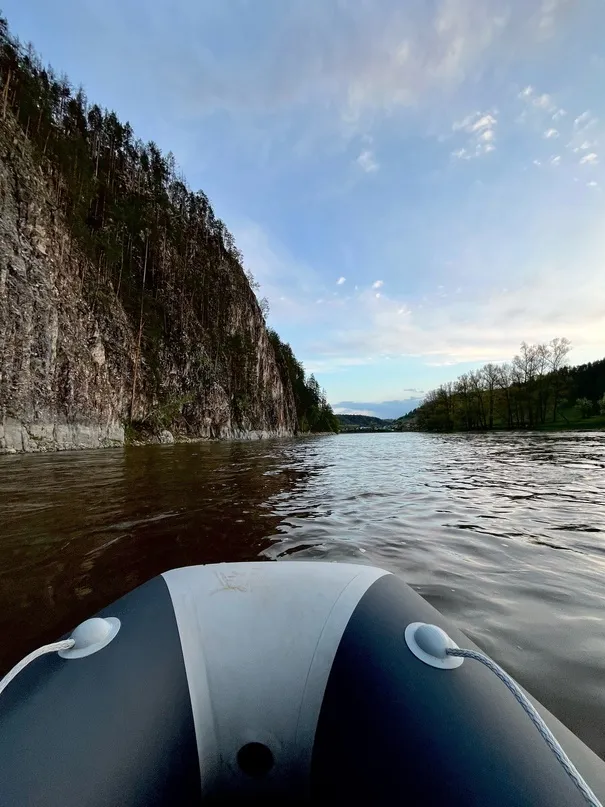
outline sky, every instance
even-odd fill
[[[138,136],[174,153],[191,187],[203,189],[230,230],[270,304],[269,320],[325,389],[336,410],[393,415],[413,406],[426,391],[488,361],[510,360],[523,340],[531,343],[564,336],[572,340],[571,362],[577,363],[605,356],[605,4],[600,0],[292,0],[30,0],[5,0],[2,7],[13,32],[87,92],[89,98],[131,122]]]

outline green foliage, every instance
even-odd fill
[[[510,364],[497,365],[489,364],[477,371],[463,374],[455,382],[446,384],[429,393],[420,407],[408,416],[414,416],[417,428],[430,431],[485,430],[497,428],[537,428],[568,427],[580,414],[582,419],[588,419],[595,411],[594,401],[605,395],[605,359],[572,368],[565,366],[566,358],[571,346],[567,339],[553,339],[550,343],[537,345],[522,344],[520,351]],[[572,412],[565,405],[570,400],[576,400],[576,408]],[[601,422],[591,421],[597,428]]]
[[[130,445],[139,438],[139,432],[135,425],[130,420],[124,424],[124,439],[126,445]]]
[[[605,392],[598,402],[599,412],[601,415],[605,415]]]
[[[332,432],[337,433],[339,429],[339,422],[327,400],[325,390],[321,390],[318,383],[313,374],[307,378],[302,364],[296,359],[289,344],[282,342],[279,336],[274,330],[270,329],[268,335],[274,349],[282,381],[286,387],[290,384],[293,391],[299,432]]]
[[[269,311],[266,299],[257,304],[254,294],[259,284],[241,266],[242,257],[224,223],[217,218],[205,193],[191,190],[178,172],[172,154],[163,155],[155,143],[137,140],[129,123],[120,122],[115,113],[89,103],[82,89],[75,90],[65,77],[60,77],[10,35],[6,21],[0,19],[0,120],[9,131],[17,123],[39,164],[76,243],[87,260],[81,262],[82,293],[94,312],[111,316],[116,300],[124,307],[137,341],[133,370],[131,418],[168,426],[182,415],[174,395],[181,389],[178,378],[165,379],[166,354],[176,357],[182,371],[196,377],[198,397],[216,380],[228,389],[234,418],[244,424],[257,393],[257,333],[252,339],[242,323],[241,309],[256,309],[264,318]],[[309,428],[328,426],[329,413],[319,395],[315,412],[309,400],[313,393],[303,390],[301,405]],[[135,413],[137,395],[142,390],[145,399],[168,401],[161,412]],[[5,138],[9,149],[21,150],[18,138]]]
[[[150,411],[144,419],[143,422],[150,425],[154,432],[164,429],[169,429],[171,425],[177,422],[183,411],[183,408],[194,400],[194,394],[190,394],[178,396],[169,396]]]
[[[582,418],[586,418],[590,416],[593,412],[594,407],[593,402],[589,399],[585,397],[581,397],[576,400],[576,406],[579,410]]]

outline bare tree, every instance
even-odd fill
[[[524,376],[519,364],[513,360],[510,370],[511,396],[514,413],[515,425],[518,427],[525,424],[525,412],[523,404],[523,380]]]
[[[484,389],[484,378],[481,370],[469,372],[469,385],[472,397],[476,422],[479,427],[485,429],[487,426],[483,393]]]
[[[535,421],[534,396],[535,384],[538,368],[538,350],[537,346],[529,345],[525,341],[521,345],[520,353],[513,358],[513,367],[519,378],[519,398],[525,405],[525,411],[527,415],[528,425],[533,426]],[[525,415],[521,420],[525,421]]]
[[[248,269],[245,274],[250,286],[250,287],[255,294],[259,291],[260,287],[260,283],[256,279],[250,269]]]
[[[545,423],[547,414],[550,386],[548,377],[550,368],[550,345],[543,343],[535,346],[536,387],[537,393],[537,412],[541,423]]]
[[[513,423],[512,394],[512,380],[513,372],[510,364],[506,363],[497,367],[497,376],[496,383],[498,387],[502,392],[502,397],[504,401],[507,426],[512,429]]]
[[[562,371],[563,367],[567,364],[567,357],[572,347],[569,339],[564,338],[555,338],[549,343],[550,350],[549,363],[552,374],[553,404],[553,421],[557,421],[558,409],[563,384]]]
[[[494,424],[494,416],[495,390],[499,385],[501,375],[500,371],[500,367],[492,363],[488,363],[479,371],[482,377],[484,389],[487,393],[488,413],[488,428],[493,430]]]
[[[465,428],[470,430],[473,426],[472,416],[471,415],[469,374],[464,374],[459,377],[455,383],[455,392],[459,399],[462,405],[462,412],[465,425]]]

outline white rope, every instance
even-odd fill
[[[457,648],[447,648],[446,653],[451,656],[473,659],[483,664],[495,674],[505,685],[526,713],[574,784],[591,807],[602,807],[601,803],[571,761],[542,718],[535,708],[516,683],[499,665],[483,653],[472,650]]]
[[[30,663],[41,656],[50,653],[68,649],[75,645],[74,639],[68,639],[45,645],[33,651],[16,664],[0,681],[0,695],[12,680]]]

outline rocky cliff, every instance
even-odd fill
[[[122,255],[115,258],[115,243],[91,244],[90,234],[97,235],[118,219],[115,210],[99,211],[100,186],[97,154],[97,186],[94,196],[85,201],[87,230],[81,236],[74,228],[74,197],[63,169],[43,160],[17,118],[5,109],[0,125],[0,451],[28,451],[121,445],[128,434],[158,435],[163,429],[194,437],[242,437],[292,434],[296,429],[296,410],[292,390],[280,373],[259,306],[238,260],[222,248],[196,252],[193,237],[182,248],[166,237],[167,225],[153,220],[121,232]]]

